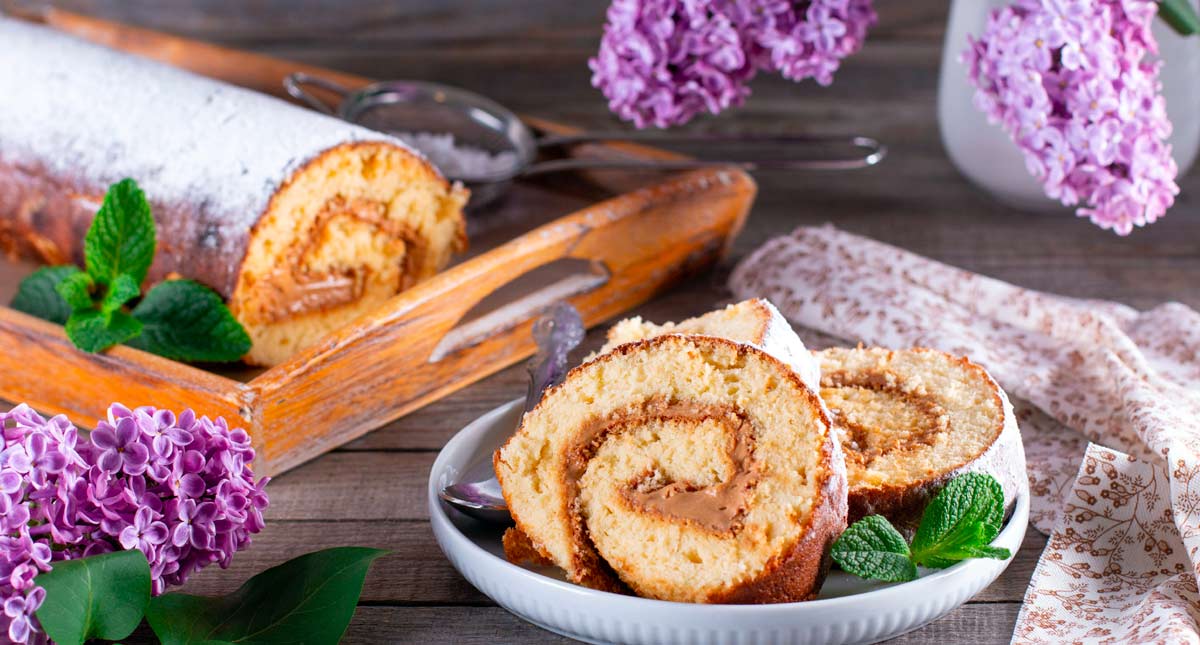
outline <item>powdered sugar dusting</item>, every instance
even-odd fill
[[[456,141],[454,135],[447,133],[421,132],[394,132],[397,137],[423,153],[447,177],[460,180],[471,180],[518,172],[519,160],[515,152],[509,151],[494,153],[476,146]]]
[[[769,321],[763,337],[761,348],[792,367],[804,384],[815,393],[820,394],[820,364],[804,344],[782,313],[767,299],[759,297],[758,301],[769,314]]]
[[[301,165],[324,150],[346,142],[385,141],[410,149],[397,139],[286,103],[276,98],[208,79],[167,65],[107,49],[46,28],[0,16],[0,161],[46,170],[61,178],[73,178],[80,189],[102,193],[108,185],[128,176],[137,180],[153,204],[189,204],[208,221],[195,235],[228,241],[246,232],[261,215],[274,192]]]

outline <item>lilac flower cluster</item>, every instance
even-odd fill
[[[742,103],[750,92],[748,84],[758,70],[775,70],[792,80],[815,79],[819,84],[828,85],[843,58],[857,51],[865,40],[867,29],[877,19],[870,0],[614,0],[608,11],[605,31],[597,56],[588,61],[593,73],[592,84],[603,91],[613,112],[641,128],[650,125],[665,127],[683,123],[705,110],[713,114]]]
[[[1016,0],[1011,6],[992,12],[982,38],[972,39],[963,57],[976,90],[975,103],[995,123],[999,123],[1023,151],[1028,171],[1043,183],[1046,194],[1069,206],[1085,202],[1076,212],[1098,225],[1123,235],[1162,216],[1175,200],[1177,168],[1166,140],[1171,131],[1158,76],[1160,62],[1146,59],[1158,49],[1150,27],[1157,10],[1155,0]]]
[[[159,594],[169,585],[181,585],[192,573],[214,562],[224,567],[263,525],[262,510],[267,506],[266,477],[255,482],[249,466],[255,455],[245,430],[229,428],[223,419],[197,418],[190,409],[176,417],[172,412],[146,407],[131,410],[115,403],[87,439],[62,415],[47,420],[23,404],[0,416],[4,442],[0,457],[0,598],[3,602],[0,628],[13,642],[26,643],[37,633],[34,613],[44,600],[44,591],[35,584],[38,573],[49,570],[54,561],[137,547],[150,562],[154,592]]]

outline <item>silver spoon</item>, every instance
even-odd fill
[[[529,361],[528,368],[530,377],[525,406],[525,412],[532,410],[540,400],[543,392],[561,382],[566,375],[569,352],[582,342],[585,331],[580,315],[574,307],[565,302],[559,302],[547,310],[533,325],[532,333],[538,348],[536,355]],[[439,492],[439,497],[453,507],[467,515],[486,522],[499,523],[512,523],[498,480],[493,473],[490,478],[480,481],[454,483],[446,486]]]
[[[515,113],[485,97],[459,88],[428,82],[403,80],[379,82],[354,91],[328,79],[295,72],[286,78],[283,85],[290,95],[327,114],[383,132],[422,132],[451,134],[458,141],[495,153],[511,152],[512,166],[487,174],[447,177],[464,183],[472,192],[471,205],[477,208],[502,196],[516,178],[548,173],[584,169],[621,169],[674,170],[733,166],[748,170],[846,170],[874,166],[886,156],[886,146],[866,136],[831,136],[711,133],[684,134],[649,131],[589,132],[538,137]],[[777,154],[781,146],[842,146],[854,151],[845,155],[822,158],[791,157],[791,148],[783,147],[784,156],[717,160],[578,157],[537,161],[538,149],[603,141],[627,141],[668,143],[750,143],[763,145],[765,149]],[[340,96],[340,102],[333,108],[304,88],[307,84]]]

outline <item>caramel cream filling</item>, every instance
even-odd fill
[[[579,481],[596,451],[608,436],[634,428],[653,420],[699,423],[706,420],[716,420],[725,429],[727,457],[733,467],[732,475],[721,483],[709,486],[698,486],[688,482],[678,481],[665,484],[655,483],[650,473],[627,483],[623,490],[623,497],[633,508],[671,520],[685,522],[716,533],[736,533],[747,509],[749,494],[757,484],[760,474],[754,458],[754,427],[746,417],[731,406],[675,402],[655,399],[646,402],[637,411],[623,411],[592,419],[581,427],[567,454],[567,467],[564,474],[568,487],[578,497]],[[583,535],[583,519],[576,510],[574,514],[577,533]]]
[[[271,323],[308,314],[326,311],[357,302],[363,295],[373,275],[368,265],[346,263],[341,266],[330,266],[318,258],[327,245],[336,244],[333,223],[343,218],[366,224],[382,235],[393,240],[389,253],[404,258],[395,292],[403,291],[416,281],[415,273],[423,252],[420,238],[412,231],[387,217],[385,203],[359,198],[348,200],[340,196],[329,200],[314,218],[310,230],[301,243],[290,248],[279,266],[258,282],[257,289],[258,302],[256,322]]]
[[[923,387],[910,387],[899,374],[883,369],[870,369],[848,372],[834,372],[821,375],[821,396],[832,414],[843,439],[847,462],[860,467],[868,467],[878,458],[897,451],[905,452],[933,444],[938,436],[949,430],[949,414]]]

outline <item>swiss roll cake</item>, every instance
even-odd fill
[[[0,218],[0,248],[9,255],[51,264],[82,263],[84,236],[108,186],[126,177],[136,179],[152,204],[159,243],[149,282],[174,274],[197,280],[219,292],[254,341],[247,362],[273,365],[444,267],[466,242],[462,210],[468,194],[397,139],[263,95],[89,43],[42,27],[0,17]]]
[[[673,601],[716,603],[758,603],[800,601],[815,596],[829,568],[828,548],[846,526],[846,486],[844,460],[830,419],[815,391],[783,357],[811,364],[812,359],[789,327],[765,320],[771,334],[754,336],[760,343],[704,335],[671,333],[620,343],[573,370],[524,417],[516,434],[495,454],[494,465],[516,525],[505,541],[511,559],[537,556],[562,568],[571,580],[590,587]]]

